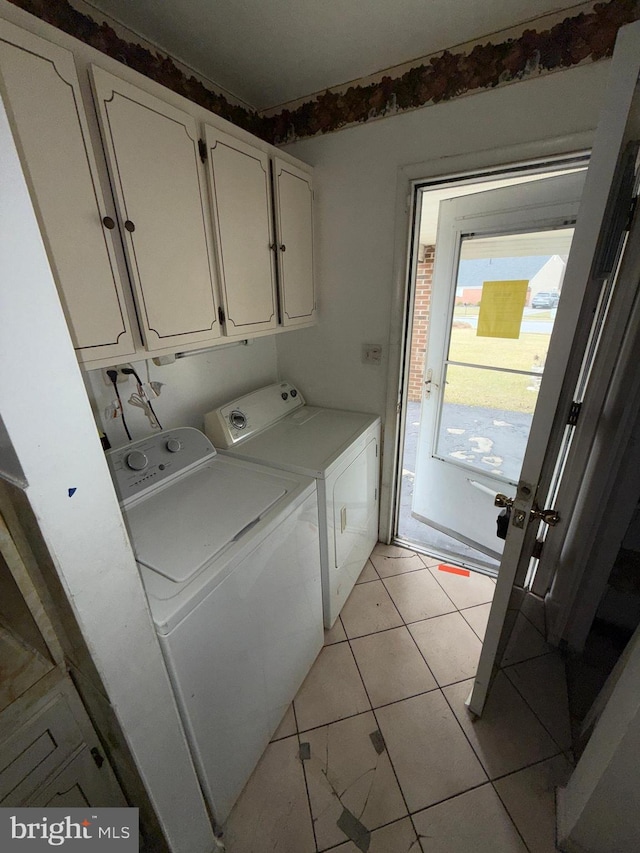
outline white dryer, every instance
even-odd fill
[[[205,432],[222,453],[315,478],[317,482],[324,619],[325,628],[331,628],[378,539],[378,505],[380,446],[380,418],[369,414],[307,406],[300,391],[288,382],[281,382],[263,388],[235,400],[205,415]]]
[[[194,428],[171,429],[110,452],[107,456],[200,782],[216,820],[224,821],[323,644],[322,611],[316,487],[314,479],[220,456],[205,436]]]

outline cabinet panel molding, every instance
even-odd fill
[[[123,260],[118,258],[118,234],[103,226],[104,217],[114,216],[113,204],[102,192],[73,57],[70,52],[0,19],[0,91],[24,170],[52,270],[74,346],[81,361],[134,354],[135,346],[123,292],[122,277],[126,277]]]
[[[314,274],[313,221],[313,188],[311,175],[276,157],[273,161],[273,177],[276,208],[276,220],[278,240],[278,268],[280,287],[281,321],[284,327],[307,325],[315,321],[316,299]]]
[[[208,125],[205,128],[208,168],[222,297],[225,313],[225,331],[228,336],[237,336],[276,328],[278,322],[274,240],[269,158],[266,153]]]
[[[209,237],[207,202],[200,160],[197,123],[191,116],[93,65],[92,76],[100,124],[113,182],[143,336],[147,347],[151,351],[169,346],[209,341],[220,336],[216,297],[216,279]]]

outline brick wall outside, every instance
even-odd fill
[[[408,401],[421,401],[425,356],[428,331],[434,254],[435,246],[421,246],[421,259],[417,266],[415,297],[411,342],[408,393]]]

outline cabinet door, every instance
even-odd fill
[[[89,746],[85,746],[54,778],[36,792],[27,804],[33,807],[54,807],[67,809],[87,806],[100,807],[126,807],[127,803],[109,765],[105,761],[99,768],[90,752]]]
[[[208,233],[209,226],[198,145],[197,125],[192,117],[93,65],[92,75],[100,123],[122,225],[130,272],[134,285],[141,327],[147,348],[155,350],[209,341],[220,335],[215,294],[215,274]]]
[[[123,260],[119,263],[113,239],[119,240],[118,233],[102,224],[105,216],[115,217],[111,200],[105,201],[99,181],[72,53],[0,20],[0,91],[23,165],[51,266],[75,348],[81,361],[129,355],[135,351],[120,278],[127,278]]]
[[[276,157],[273,162],[277,229],[281,319],[282,325],[289,327],[309,325],[315,321],[316,305],[313,266],[313,217],[312,213],[313,191],[311,175]]]
[[[221,296],[224,306],[226,335],[235,336],[275,329],[278,323],[276,285],[275,258],[269,165],[269,158],[267,154],[210,126],[206,126],[207,157],[221,285]]]

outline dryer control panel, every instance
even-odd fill
[[[124,502],[170,479],[203,461],[216,455],[215,448],[203,433],[194,428],[184,427],[163,431],[108,452],[106,456],[119,500]]]
[[[263,388],[235,400],[205,415],[205,433],[216,446],[224,449],[232,447],[266,429],[291,412],[305,405],[304,397],[296,387],[287,382],[280,382]]]

